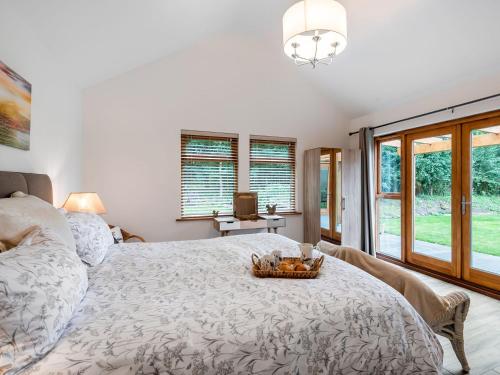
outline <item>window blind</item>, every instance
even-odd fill
[[[261,139],[252,137],[250,140],[250,190],[258,193],[259,212],[266,212],[266,204],[277,204],[277,212],[290,212],[295,211],[295,150],[296,142],[293,140],[273,140],[268,137]]]
[[[181,133],[181,217],[191,217],[211,215],[213,210],[217,210],[222,214],[232,214],[233,210],[232,206],[233,194],[237,190],[238,182],[238,135],[202,135],[198,133]]]

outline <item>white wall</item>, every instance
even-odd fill
[[[321,146],[342,146],[346,141],[347,121],[341,112],[326,98],[301,77],[293,63],[281,54],[267,53],[261,42],[236,36],[222,37],[214,38],[175,55],[137,69],[88,89],[84,93],[84,117],[83,180],[84,190],[98,191],[108,211],[106,220],[142,235],[151,241],[206,238],[217,235],[209,221],[175,222],[180,216],[180,129],[239,133],[239,191],[248,190],[248,143],[250,134],[297,137],[297,192],[298,210],[302,208],[302,156],[305,149]],[[297,240],[302,240],[302,216],[287,216],[287,229],[281,232]]]
[[[0,16],[0,60],[26,79],[32,84],[31,131],[29,152],[0,145],[0,170],[46,173],[52,178],[54,191],[54,202],[57,206],[61,205],[69,192],[80,189],[81,173],[81,98],[80,91],[66,79],[57,62],[51,56],[49,51],[37,40],[36,36],[23,21],[20,15],[11,10],[6,2],[2,2]]]
[[[403,104],[368,114],[364,116],[353,119],[350,123],[350,131],[356,131],[362,127],[368,127],[390,122],[435,110],[500,93],[500,71],[491,75],[474,78],[460,84],[452,85],[446,90],[441,91],[416,99],[407,101]],[[380,135],[389,134],[398,131],[464,117],[484,112],[500,109],[500,97],[458,108],[453,113],[449,110],[432,115],[409,121],[407,121],[381,128],[375,130],[375,136]],[[350,137],[350,145],[355,148],[358,144],[358,136],[354,135]]]

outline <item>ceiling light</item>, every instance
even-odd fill
[[[285,54],[294,60],[297,65],[302,65],[311,64],[314,68],[319,64],[323,64],[327,65],[331,63],[334,57],[341,53],[345,48],[347,44],[347,39],[346,10],[339,2],[332,0],[304,0],[296,3],[289,8],[285,13],[283,17],[283,36],[284,50]]]

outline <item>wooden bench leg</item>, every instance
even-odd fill
[[[470,368],[466,358],[464,344],[464,340],[460,338],[452,338],[454,339],[450,339],[452,346],[453,349],[461,365],[464,372],[469,372]]]
[[[449,339],[453,349],[462,367],[464,373],[468,373],[470,369],[465,353],[464,342],[464,324],[469,308],[470,300],[467,294],[463,292],[457,291],[449,294],[443,297],[449,304],[449,313],[445,316],[440,324],[438,323],[433,329],[438,334]]]

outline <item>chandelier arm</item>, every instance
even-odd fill
[[[317,36],[312,39],[315,41],[315,48],[314,59],[312,60],[317,61],[317,57],[318,43],[320,38],[318,37],[320,36]]]
[[[297,66],[301,66],[311,64],[311,61],[307,60],[296,60],[295,63]]]
[[[295,60],[299,59],[303,61],[311,63],[310,62],[313,60],[309,59],[308,59],[297,54],[295,54],[295,59],[293,60]]]
[[[296,63],[296,66],[300,66],[298,67],[306,65],[310,65],[312,63],[309,61],[306,62]]]

